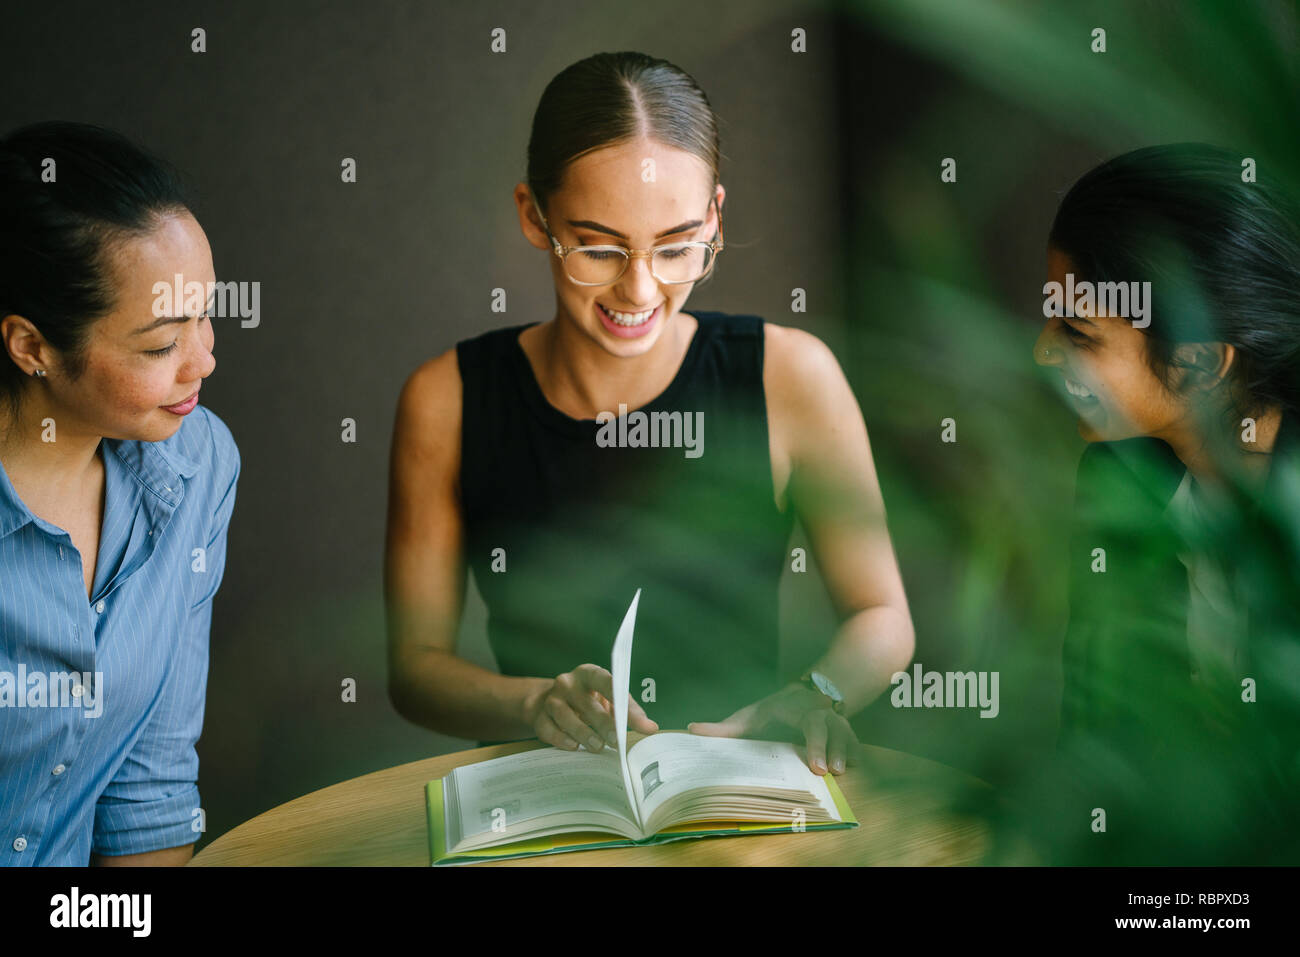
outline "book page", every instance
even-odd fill
[[[649,821],[664,801],[696,788],[715,788],[743,792],[766,788],[810,793],[837,821],[839,816],[825,782],[808,768],[791,743],[703,736],[674,732],[662,732],[644,738],[636,744],[631,759],[634,776],[633,787],[640,785],[640,811],[643,821]]]
[[[601,753],[545,748],[507,756],[457,768],[443,781],[450,849],[464,839],[487,834],[504,839],[527,832],[531,821],[558,814],[598,815],[606,821],[613,816],[631,826],[632,822],[625,786],[626,772],[620,776],[618,759],[612,747]],[[640,832],[638,827],[625,827],[631,833]]]
[[[611,664],[612,688],[619,762],[625,789],[628,796],[629,808],[639,828],[643,826],[640,797],[635,788],[635,782],[629,770],[627,754],[627,734],[631,652],[635,620],[641,589],[638,589],[619,629],[614,645]]]

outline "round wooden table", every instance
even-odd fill
[[[471,866],[565,866],[962,865],[979,863],[990,849],[991,837],[986,822],[955,810],[955,796],[989,786],[968,775],[929,760],[880,747],[863,745],[858,760],[836,779],[860,826],[848,830],[698,839],[645,847],[604,849],[477,864]],[[220,837],[193,858],[190,866],[393,866],[429,866],[430,859],[424,785],[456,767],[542,746],[538,741],[528,741],[462,751],[381,770],[318,790],[261,814]]]

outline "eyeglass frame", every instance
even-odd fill
[[[617,282],[624,276],[633,259],[646,258],[650,260],[651,275],[660,283],[677,285],[698,282],[712,272],[718,255],[724,248],[721,214],[716,195],[711,197],[710,204],[716,209],[718,220],[717,238],[709,241],[690,241],[661,244],[647,249],[638,250],[612,244],[563,246],[552,234],[545,216],[542,212],[534,194],[530,187],[529,195],[555,253],[560,260],[564,274],[572,283],[587,287],[607,286]],[[687,245],[708,246],[712,254],[708,268],[699,276],[691,280],[671,281],[661,279],[654,271],[653,256],[660,249]],[[564,261],[569,254],[578,250],[595,251],[616,251],[625,255],[622,270],[614,279],[598,283],[578,282],[568,271]]]

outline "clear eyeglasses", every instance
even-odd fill
[[[607,285],[617,281],[625,272],[632,258],[650,258],[651,271],[656,280],[665,284],[681,284],[695,282],[708,274],[714,264],[716,256],[723,248],[722,222],[719,207],[717,239],[707,242],[680,242],[661,245],[645,250],[632,250],[616,245],[563,246],[552,235],[545,217],[530,190],[530,197],[547,234],[568,278],[576,284],[587,286]],[[710,203],[716,207],[716,196]]]

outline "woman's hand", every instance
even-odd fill
[[[587,663],[556,677],[550,684],[525,702],[525,717],[541,741],[566,750],[576,750],[584,746],[588,751],[602,752],[606,743],[617,748],[616,730],[612,702],[612,674],[598,665]],[[656,732],[659,725],[647,717],[640,705],[629,694],[628,725],[630,729],[647,734]]]
[[[775,722],[800,730],[804,736],[807,748],[807,760],[811,771],[820,775],[830,771],[837,775],[843,773],[846,765],[855,763],[859,742],[847,719],[830,708],[827,696],[798,684],[793,684],[740,710],[723,721],[714,723],[694,722],[686,727],[690,733],[712,736],[739,737],[760,737],[766,727]]]

